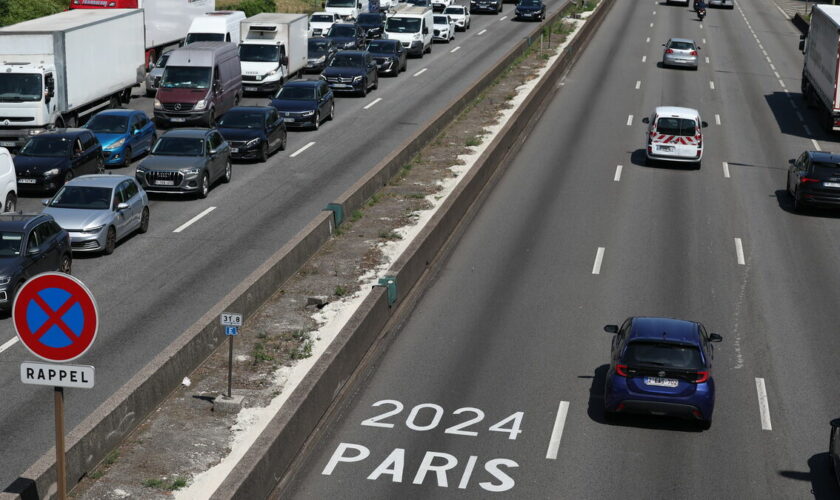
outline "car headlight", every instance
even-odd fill
[[[323,63],[327,60],[326,59],[325,55],[323,55],[321,56],[314,61],[317,63]]]
[[[58,175],[60,173],[60,169],[58,168],[54,168],[44,172],[44,176],[49,177]]]
[[[97,233],[102,230],[102,228],[106,227],[103,225],[98,225],[100,226],[95,226],[86,228],[81,231],[83,233]]]
[[[40,134],[46,131],[44,130],[46,129],[32,129],[28,131],[28,135],[32,136]]]
[[[355,44],[355,42],[351,41],[345,43],[345,48],[352,48]]]
[[[157,109],[162,109],[162,105],[160,101],[156,98],[155,97],[154,104],[154,108]]]
[[[198,175],[202,169],[198,168],[189,168],[191,169],[186,169],[182,171],[185,175]]]
[[[248,148],[253,147],[259,144],[261,139],[260,138],[256,138],[251,140],[250,140],[245,144],[245,148]]]
[[[104,148],[102,149],[108,150],[112,150],[120,147],[124,144],[126,139],[122,138],[112,143]]]
[[[360,76],[355,76],[353,77],[353,81],[354,83],[359,82],[361,81],[363,77],[359,75]]]
[[[276,69],[269,72],[265,75],[265,79],[266,78],[270,76],[276,75],[278,71],[278,69]]]
[[[326,80],[327,80],[327,77],[323,74],[321,74],[320,77],[321,79]]]
[[[256,75],[255,77],[256,81],[261,81],[263,78],[263,76],[261,75]]]
[[[6,285],[10,282],[11,278],[10,276],[0,276],[0,285]]]
[[[308,117],[314,115],[314,111],[312,110],[308,110],[310,111],[305,111],[301,113],[301,116],[306,117]]]
[[[195,105],[194,109],[197,110],[204,110],[207,104],[207,100],[203,99],[201,100],[199,100]]]
[[[144,166],[141,165],[136,167],[135,173],[144,174],[148,171],[147,170]]]

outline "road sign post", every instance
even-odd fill
[[[229,340],[229,353],[228,376],[228,383],[226,399],[232,399],[232,375],[233,353],[233,344],[234,338],[238,333],[238,329],[242,324],[242,315],[238,313],[232,313],[226,312],[221,314],[220,319],[221,324],[225,329],[225,334]]]
[[[16,295],[12,308],[13,323],[20,342],[34,355],[48,362],[22,362],[21,367],[21,382],[28,384],[54,386],[57,497],[61,500],[66,500],[66,482],[64,424],[64,387],[92,388],[94,384],[94,367],[56,364],[75,360],[84,354],[91,346],[97,334],[99,322],[98,312],[94,298],[85,285],[74,277],[61,273],[43,273],[32,278],[23,285]]]

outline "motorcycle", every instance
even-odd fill
[[[704,18],[706,15],[706,10],[705,8],[701,8],[697,10],[697,14],[700,21],[702,22]]]

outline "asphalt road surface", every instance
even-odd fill
[[[77,362],[96,366],[96,389],[66,391],[66,429],[72,429],[175,338],[309,222],[320,211],[394,149],[494,63],[534,25],[509,21],[513,6],[508,4],[500,16],[473,16],[471,30],[458,33],[451,44],[435,44],[431,55],[408,61],[408,70],[396,78],[381,78],[379,88],[365,98],[338,97],[335,121],[325,123],[319,131],[290,131],[287,150],[273,155],[266,164],[234,164],[232,183],[214,187],[207,199],[156,198],[152,203],[150,232],[121,242],[111,257],[76,255],[72,273],[84,281],[97,297],[102,323],[94,348]],[[4,487],[53,446],[52,389],[20,384],[19,362],[34,359],[15,339],[10,319],[0,319],[0,483]],[[19,201],[19,210],[39,212],[41,198],[26,198]],[[134,98],[129,106],[152,114],[152,98]],[[267,103],[267,98],[245,98],[242,104]],[[133,167],[113,171],[133,175]],[[551,12],[562,3],[556,0],[549,3]],[[181,227],[203,212],[203,216],[185,227]]]
[[[769,2],[739,1],[735,10],[712,10],[702,25],[689,9],[647,1],[617,2],[524,145],[377,366],[349,394],[283,498],[640,498],[673,499],[738,498],[840,498],[827,458],[830,419],[838,417],[840,267],[837,263],[840,226],[837,213],[794,214],[784,189],[787,161],[808,148],[836,149],[818,128],[814,112],[803,107],[799,91],[802,57],[797,50],[798,33]],[[657,417],[628,417],[610,425],[604,421],[602,398],[611,338],[601,327],[633,315],[658,315],[698,320],[725,338],[715,349],[716,407],[712,429],[703,432],[690,423]],[[704,130],[705,155],[701,169],[643,165],[644,125],[639,121],[659,105],[695,106],[710,126]],[[663,43],[671,36],[695,38],[702,47],[698,72],[659,68]]]

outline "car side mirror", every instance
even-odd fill
[[[50,201],[50,199],[42,199],[41,202],[42,206],[48,206]]]
[[[428,34],[429,32],[429,31],[428,27],[424,27],[423,30],[423,34]]]
[[[704,128],[708,127],[708,123],[706,121],[702,121],[701,124],[702,128]]]
[[[610,324],[603,327],[605,332],[614,334],[618,333],[618,325]]]
[[[210,155],[213,156],[217,155],[219,151],[218,147],[217,149],[211,149],[209,152]]]
[[[151,62],[149,65],[149,71],[153,70],[156,67],[155,63]]]
[[[795,159],[789,159],[788,162],[789,164],[793,165],[795,163]]]
[[[29,256],[33,256],[39,254],[41,251],[42,250],[38,247],[32,247],[27,250],[27,255]]]
[[[116,207],[117,211],[120,211],[125,210],[129,208],[129,204],[124,202],[120,202]]]
[[[139,129],[135,129],[132,131],[132,135],[136,135],[140,134],[141,130],[138,128]]]
[[[650,122],[650,121],[649,117],[643,117],[641,121],[645,124],[649,124]]]
[[[709,334],[709,341],[712,342],[720,342],[724,339],[723,338],[722,336],[716,333],[713,333]]]

